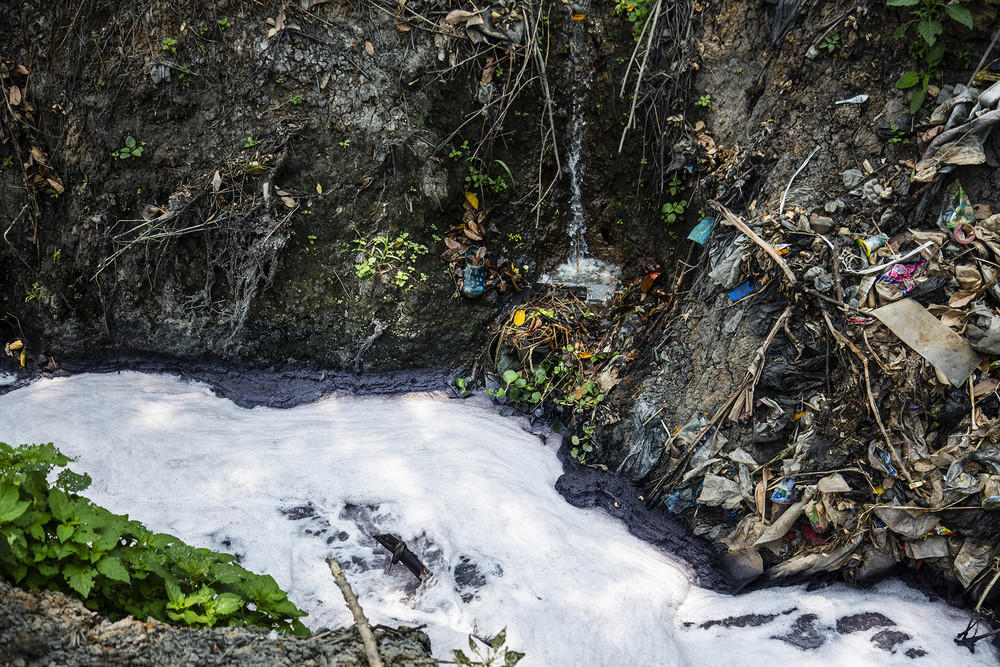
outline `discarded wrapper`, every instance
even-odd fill
[[[939,321],[922,306],[911,299],[906,298],[874,310],[872,314],[880,320],[900,339],[928,361],[944,375],[953,386],[959,387],[965,382],[980,363],[979,356],[967,341]]]

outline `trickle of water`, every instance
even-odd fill
[[[577,73],[571,111],[569,147],[566,156],[565,170],[570,180],[570,218],[567,229],[570,240],[570,253],[567,261],[556,268],[552,275],[543,275],[541,282],[562,284],[586,287],[588,301],[603,302],[613,293],[619,274],[618,268],[589,256],[585,239],[586,225],[583,204],[583,186],[586,164],[581,156],[583,135],[587,122],[585,111],[585,100],[592,83],[593,69],[586,59],[586,21],[577,21],[572,35],[570,63],[573,72]],[[588,12],[588,4],[578,4],[574,11],[584,14]]]

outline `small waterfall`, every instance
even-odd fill
[[[570,218],[566,228],[570,239],[570,251],[567,261],[556,268],[551,276],[545,274],[540,281],[586,287],[588,301],[604,301],[613,293],[619,273],[618,268],[607,264],[596,258],[589,257],[585,238],[586,224],[583,203],[583,192],[586,164],[582,157],[583,136],[587,123],[585,102],[593,80],[593,68],[587,56],[586,32],[587,20],[574,21],[570,60],[571,70],[576,75],[569,127],[569,147],[566,155],[564,171],[568,174],[570,183]],[[589,7],[585,0],[575,8],[574,12],[586,15]]]

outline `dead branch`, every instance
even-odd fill
[[[338,561],[332,557],[326,559],[337,585],[340,589],[347,604],[352,613],[365,647],[366,656],[370,667],[383,667],[384,664],[378,652],[378,646],[367,619],[355,595],[352,590],[343,570]]]

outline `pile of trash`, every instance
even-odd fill
[[[985,162],[984,143],[1000,116],[999,82],[982,91],[959,85],[944,88],[927,126],[913,130],[920,159],[873,165],[867,160],[841,174],[843,189],[818,212],[780,206],[779,213],[746,222],[717,202],[718,218],[705,218],[689,238],[704,245],[712,282],[724,289],[732,306],[722,329],[732,335],[745,317],[764,343],[753,354],[743,382],[714,413],[692,415],[688,423],[671,427],[647,489],[647,501],[677,514],[689,509],[708,519],[695,529],[726,546],[729,569],[742,581],[798,577],[839,570],[848,581],[867,581],[899,563],[933,568],[974,594],[978,613],[1000,573],[1000,305],[1000,217],[987,202],[971,201],[954,170]]]

